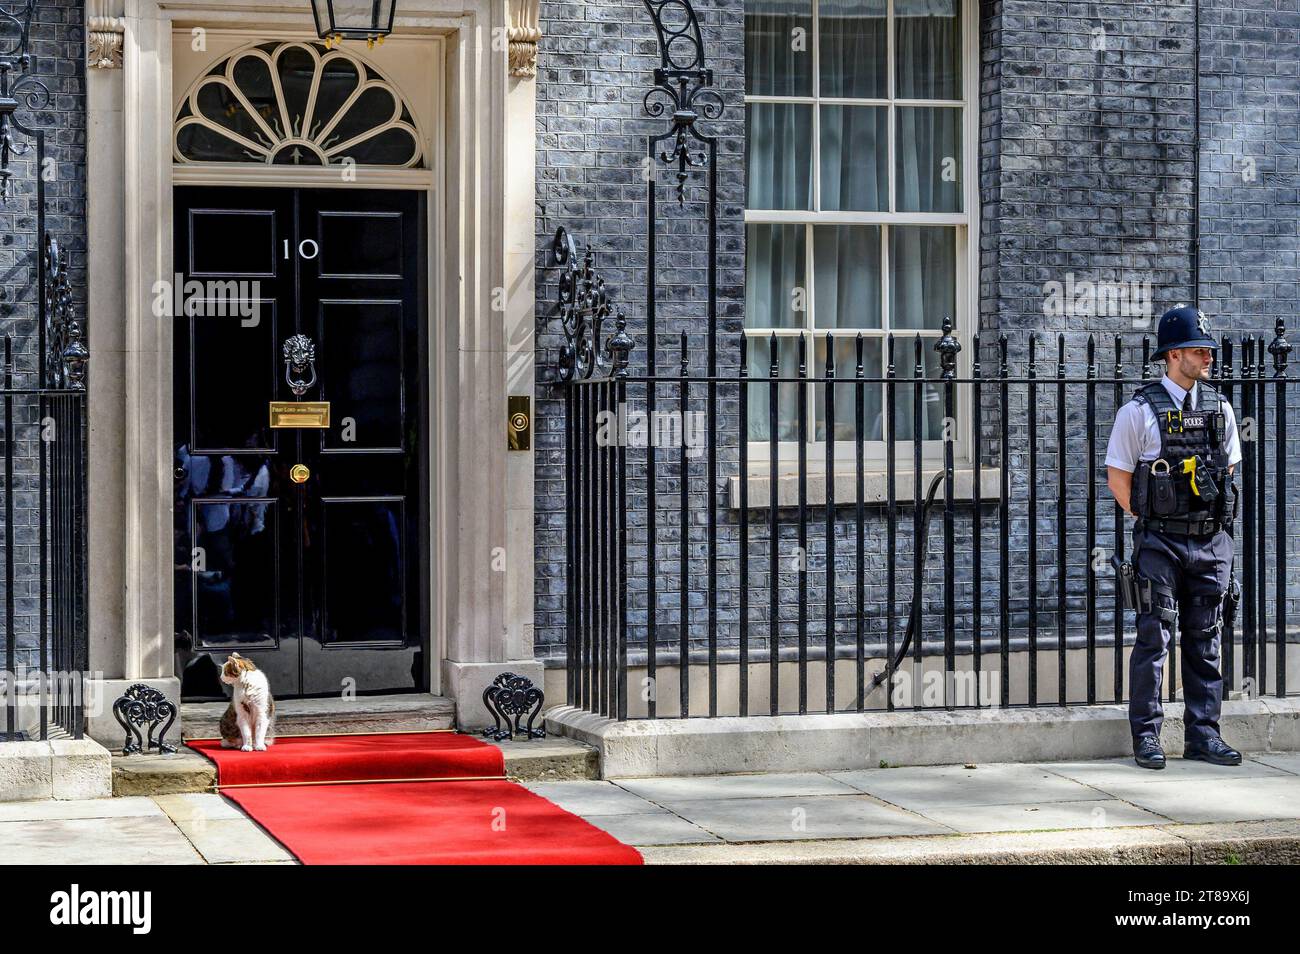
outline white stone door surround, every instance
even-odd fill
[[[438,213],[429,253],[437,259],[430,291],[431,518],[430,537],[430,686],[455,699],[462,726],[490,721],[479,700],[484,686],[506,668],[541,682],[542,666],[533,659],[533,454],[506,450],[506,396],[533,393],[535,89],[536,0],[399,0],[396,35],[441,37],[446,54],[440,99]],[[143,681],[179,695],[173,671],[172,348],[170,323],[152,316],[153,284],[172,275],[172,33],[182,29],[258,31],[270,39],[313,31],[309,0],[88,0],[88,219],[89,333],[94,364],[90,376],[90,670],[101,673],[89,690],[109,702],[130,682]],[[92,734],[112,738],[118,733],[111,716],[89,718]]]

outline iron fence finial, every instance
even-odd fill
[[[943,336],[935,343],[935,350],[940,354],[941,378],[945,380],[952,380],[956,375],[957,354],[961,351],[961,344],[953,334],[953,323],[951,317],[946,315],[942,324]]]
[[[1286,373],[1289,353],[1292,349],[1292,345],[1287,340],[1285,336],[1285,319],[1278,317],[1275,324],[1275,337],[1268,347],[1268,351],[1273,357],[1275,377],[1284,377]]]

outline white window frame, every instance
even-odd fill
[[[745,210],[744,221],[749,224],[804,224],[808,230],[805,245],[806,304],[804,329],[745,328],[746,339],[808,335],[808,375],[816,373],[816,342],[828,333],[855,339],[860,329],[814,329],[813,224],[940,225],[956,227],[954,335],[963,346],[958,358],[958,376],[969,376],[971,339],[979,312],[979,116],[980,112],[978,11],[977,0],[960,0],[962,29],[962,101],[894,99],[896,78],[894,64],[894,0],[887,0],[887,99],[823,97],[820,92],[820,51],[819,0],[812,0],[812,88],[810,96],[745,95],[745,103],[792,103],[812,105],[812,210]],[[889,191],[891,209],[895,204],[895,170],[896,106],[959,106],[963,108],[962,139],[963,211],[959,213],[820,211],[820,108],[821,104],[887,107]],[[877,376],[884,376],[885,339],[889,332],[889,234],[881,229],[881,329],[861,329],[864,339],[880,339],[882,360]],[[968,464],[971,459],[972,436],[969,415],[968,385],[957,385],[954,459]],[[816,473],[825,471],[826,442],[816,440],[816,392],[825,385],[812,384],[808,398],[807,469]],[[895,330],[895,370],[901,381],[914,365],[914,329]],[[770,441],[748,441],[749,473],[762,476],[770,466]],[[856,441],[835,440],[834,456],[836,473],[856,467]],[[864,441],[863,455],[873,468],[883,468],[887,458],[887,441]],[[789,473],[799,455],[798,441],[777,441],[781,473]],[[914,444],[909,437],[895,443],[898,471],[911,470]],[[922,441],[922,462],[932,465],[943,458],[943,441]],[[920,331],[927,351],[942,334],[938,329]],[[841,381],[851,382],[855,371],[837,368]],[[766,407],[766,388],[751,391],[751,405],[758,394]],[[837,421],[843,423],[854,408],[844,411],[837,405]],[[781,378],[796,376],[797,368],[781,368]],[[899,400],[910,384],[893,385]],[[748,422],[741,421],[742,439],[748,436]],[[749,380],[762,383],[766,375],[753,374]],[[883,412],[885,385],[881,387]]]

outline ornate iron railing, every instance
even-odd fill
[[[83,683],[87,665],[86,464],[86,381],[88,357],[70,281],[67,252],[46,230],[45,190],[46,132],[23,123],[16,111],[44,109],[50,99],[46,86],[25,72],[31,63],[26,51],[34,3],[26,3],[18,13],[0,11],[0,202],[12,197],[17,176],[10,167],[11,158],[33,155],[37,244],[32,251],[36,306],[35,341],[5,331],[0,404],[4,427],[0,439],[3,550],[0,554],[0,583],[3,587],[3,629],[0,633],[0,692],[4,711],[0,729],[0,741],[28,738],[44,739],[59,731],[80,739],[84,730]],[[18,356],[35,350],[35,386],[23,386],[31,372],[19,366]],[[12,318],[12,305],[3,317]]]
[[[647,186],[645,374],[628,372],[630,337],[603,363],[600,325],[610,312],[590,251],[582,266],[557,233],[555,262],[565,266],[559,309],[567,340],[556,374],[565,398],[567,702],[616,719],[1122,702],[1131,626],[1106,557],[1126,553],[1126,518],[1106,490],[1103,447],[1113,413],[1152,372],[1148,337],[1114,336],[1114,362],[1103,371],[1096,337],[1057,335],[1054,362],[1042,360],[1046,338],[1032,333],[1013,343],[974,336],[959,374],[960,344],[947,318],[940,336],[885,336],[879,364],[865,358],[866,338],[857,336],[852,357],[835,357],[837,339],[827,334],[822,373],[811,373],[808,334],[783,355],[775,335],[768,341],[766,374],[753,376],[752,342],[739,341],[739,372],[718,372],[716,142],[699,124],[722,116],[696,15],[687,0],[643,0],[655,24],[662,57],[644,106],[652,117],[670,116],[669,128],[647,138],[651,175]],[[1280,320],[1269,336],[1223,337],[1216,380],[1243,423],[1242,505],[1233,525],[1244,604],[1221,650],[1226,687],[1251,695],[1288,695],[1288,656],[1300,651],[1289,621],[1300,608],[1287,578],[1300,561],[1300,531],[1287,529],[1286,494],[1300,459],[1288,445],[1288,406],[1300,397],[1287,369],[1290,347]],[[668,176],[679,207],[702,205],[707,222],[707,302],[701,328],[683,334],[664,368],[657,358],[658,194]],[[1178,646],[1170,646],[1166,691],[1175,698]],[[696,417],[704,421],[693,444],[686,433]],[[791,393],[795,407],[791,423],[781,406]]]

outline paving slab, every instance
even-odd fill
[[[1094,787],[1112,784],[1138,784],[1242,778],[1284,777],[1289,773],[1253,755],[1246,757],[1240,766],[1219,766],[1196,760],[1187,760],[1180,757],[1169,758],[1165,770],[1142,769],[1130,758],[1117,758],[1104,760],[1036,763],[1032,766]]]
[[[220,820],[247,820],[247,816],[237,805],[218,794],[185,793],[154,796],[152,800],[176,823],[203,820],[213,821]]]
[[[1164,816],[1173,821],[1185,823],[1227,822],[1272,819],[1300,818],[1300,783],[1292,776],[1278,777],[1258,777],[1123,784],[1107,784],[1096,786],[1108,794],[1138,807]]]
[[[636,846],[706,843],[721,843],[721,839],[686,820],[667,812],[658,812],[649,814],[593,815],[584,817],[592,824],[606,831],[624,843]]]
[[[900,768],[830,773],[831,777],[892,804],[923,813],[929,808],[960,805],[996,805],[1096,800],[1097,791],[1078,782],[1035,766],[1008,764],[994,764],[968,768],[961,766]]]
[[[578,781],[524,783],[525,787],[568,811],[584,816],[600,816],[666,813],[664,809],[608,781]]]
[[[156,816],[106,817],[0,822],[0,864],[92,865],[97,864],[154,865],[171,864],[201,864],[204,860],[184,834],[160,811]]]
[[[1291,774],[1300,775],[1300,752],[1281,752],[1277,753],[1262,753],[1249,755],[1247,759],[1259,762]]]
[[[238,819],[209,819],[200,817],[176,822],[177,827],[209,864],[292,860],[292,855],[246,816]]]
[[[1156,825],[1169,821],[1167,817],[1132,806],[1118,799],[1097,799],[1090,801],[1061,801],[1042,803],[932,807],[922,812],[926,817],[962,833],[1027,831],[1057,829],[1107,828]]]
[[[139,817],[148,816],[161,817],[165,814],[151,799],[144,797],[124,797],[75,800],[46,800],[0,803],[0,822],[51,819],[49,820],[72,819]]]
[[[745,798],[764,798],[792,796],[846,795],[861,794],[852,786],[820,773],[780,773],[774,774],[728,775],[656,778],[614,779],[615,784],[628,791],[656,803],[665,803],[696,799]]]
[[[809,838],[856,838],[898,835],[951,833],[951,829],[933,821],[878,802],[868,796],[856,795],[814,795],[787,797],[692,799],[673,802],[669,807],[677,814],[698,826],[728,841],[737,842],[786,840],[805,840]]]

